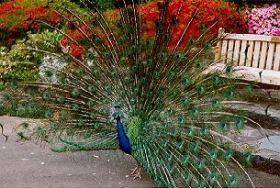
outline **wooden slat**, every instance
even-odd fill
[[[226,63],[227,54],[227,50],[228,42],[227,40],[223,40],[222,45],[221,53],[221,57],[222,63]]]
[[[228,44],[227,57],[227,63],[232,63],[233,53],[234,44],[234,40],[229,40]]]
[[[238,65],[239,61],[240,47],[240,40],[236,40],[235,42],[234,49],[233,57],[234,65]]]
[[[280,37],[274,36],[272,36],[271,41],[272,42],[276,43],[280,43]]]
[[[266,60],[267,54],[267,42],[263,42],[262,45],[261,50],[261,54],[260,59],[259,68],[264,69],[265,67]]]
[[[280,71],[280,43],[276,44],[276,49],[275,54],[274,65],[273,70]]]
[[[248,48],[246,56],[246,66],[251,67],[252,63],[253,53],[254,45],[254,41],[249,41],[248,44],[247,48]]]
[[[269,46],[267,57],[266,65],[265,69],[267,70],[271,70],[272,68],[273,59],[274,55],[275,43],[270,43]]]
[[[259,59],[260,54],[260,50],[261,42],[257,41],[256,40],[254,49],[253,60],[252,67],[258,68],[258,64],[260,57]]]
[[[224,39],[231,40],[246,40],[251,41],[249,40],[254,41],[262,41],[271,42],[271,41],[280,43],[280,37],[275,37],[262,35],[246,34],[232,34],[226,33],[226,35]]]
[[[245,65],[245,61],[246,55],[245,53],[247,45],[247,41],[246,40],[242,40],[241,44],[240,57],[239,65],[241,66]]]
[[[221,56],[221,42],[218,42],[217,44],[213,49],[215,56],[215,62],[218,62],[220,60]]]
[[[218,39],[219,39],[215,48],[214,47],[215,52],[214,50],[215,56],[215,62],[218,62],[221,58],[221,54],[222,42],[221,38],[224,37],[225,30],[223,29],[225,28],[219,28],[218,33]]]

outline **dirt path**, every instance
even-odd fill
[[[4,143],[4,138],[0,137],[0,188],[13,188],[32,187],[36,188],[75,187],[81,187],[85,188],[96,187],[115,187],[131,187],[136,188],[145,187],[154,187],[153,183],[145,176],[140,180],[132,180],[132,178],[127,176],[130,172],[130,170],[136,166],[136,162],[129,156],[125,155],[120,151],[97,151],[68,154],[60,154],[52,152],[46,147],[27,142],[23,143],[17,142],[17,139],[15,135],[12,131],[13,126],[20,124],[23,120],[21,119],[4,116],[0,118],[0,122],[4,125],[6,134],[10,135],[8,142]],[[254,171],[250,171],[251,176],[255,182],[257,187],[280,187],[280,177]]]

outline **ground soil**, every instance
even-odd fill
[[[66,153],[61,154],[50,151],[46,146],[29,142],[24,143],[17,141],[17,137],[12,131],[13,127],[23,122],[22,119],[4,116],[0,118],[0,123],[4,125],[5,133],[10,136],[6,143],[4,138],[0,137],[0,188],[20,188],[24,187],[45,188],[53,188],[58,187],[62,188],[79,187],[79,188],[104,187],[108,188],[127,187],[138,188],[155,187],[152,181],[143,173],[142,179],[134,180],[128,176],[130,170],[136,166],[136,161],[131,157],[122,153],[121,151],[98,151],[74,153]],[[280,177],[251,169],[249,172],[257,187],[275,188],[280,186]],[[241,187],[248,187],[249,185],[243,181]]]

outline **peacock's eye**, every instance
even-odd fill
[[[158,55],[159,60],[163,62],[166,61],[168,56],[166,52],[160,52]]]
[[[51,125],[51,129],[56,130],[58,130],[59,126],[58,123],[51,123],[50,127]]]
[[[214,75],[212,78],[212,82],[214,86],[218,86],[221,82],[221,80],[219,76],[218,75]]]
[[[168,72],[168,77],[169,81],[171,81],[175,79],[176,77],[176,71],[172,70],[171,70],[169,71]]]
[[[120,60],[120,64],[123,66],[125,66],[127,62],[126,63],[126,58],[125,57],[121,57]]]
[[[71,108],[72,108],[73,111],[78,111],[79,109],[79,105],[75,104],[73,104]]]
[[[224,131],[229,131],[230,128],[229,123],[225,122],[220,122],[220,130],[226,132]]]
[[[190,99],[188,97],[184,97],[186,98],[181,99],[181,104],[184,108],[185,107],[189,106],[190,102]]]
[[[96,93],[97,89],[94,85],[90,85],[89,87],[88,85],[88,91],[93,94]]]
[[[172,89],[170,94],[170,98],[173,100],[175,100],[179,95],[179,91],[175,89]]]
[[[185,87],[189,87],[192,83],[192,81],[190,77],[189,76],[185,76],[185,77],[182,81],[182,82]]]
[[[220,101],[217,99],[213,99],[212,102],[212,107],[215,109],[220,107]]]
[[[198,162],[197,160],[195,164],[198,170],[202,170],[205,166],[205,161],[203,160],[198,160]]]
[[[96,115],[94,112],[91,112],[89,115],[90,118],[94,120],[95,120],[97,116]]]
[[[65,102],[65,97],[61,96],[60,95],[57,99],[57,102],[60,104],[64,104]]]
[[[48,90],[47,90],[43,92],[43,99],[46,100],[50,100],[52,96],[52,93]]]
[[[85,121],[83,120],[78,120],[78,122],[77,126],[80,128],[84,127],[85,125]]]
[[[213,150],[209,151],[209,155],[213,161],[215,159],[218,157],[218,153],[217,149],[211,149]]]
[[[67,119],[69,115],[68,112],[63,110],[63,111],[60,112],[60,117],[62,120],[66,120]]]
[[[71,95],[74,97],[78,97],[80,95],[80,91],[76,88],[75,88],[71,91]]]
[[[185,123],[185,119],[184,115],[179,115],[178,118],[178,120],[177,120],[179,124],[184,124]]]
[[[235,125],[237,130],[239,130],[244,128],[244,119],[242,117],[238,117],[236,120]]]
[[[205,87],[203,85],[199,85],[198,87],[197,85],[197,92],[199,95],[203,95],[201,94],[205,93]]]
[[[225,72],[227,72],[225,73],[229,75],[233,73],[233,66],[229,65],[226,67],[226,68]]]
[[[191,111],[192,116],[194,117],[198,117],[200,114],[200,110],[197,108],[193,108]]]
[[[234,175],[230,175],[228,178],[228,182],[227,180],[228,184],[228,186],[231,187],[236,187],[237,183],[237,179]]]
[[[185,183],[187,183],[188,184],[190,180],[190,176],[189,173],[185,173],[184,175],[184,179]]]
[[[224,159],[227,161],[228,161],[233,157],[234,151],[231,149],[229,149],[225,151],[224,155]]]
[[[49,78],[53,76],[54,75],[53,71],[49,70],[46,70],[45,72],[45,76]]]
[[[45,118],[52,118],[53,116],[53,111],[51,110],[46,110],[45,115],[44,114]]]

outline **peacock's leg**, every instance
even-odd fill
[[[135,180],[139,178],[140,180],[141,178],[141,168],[140,167],[136,167],[134,168],[133,168],[131,173],[130,174],[131,178],[132,176],[134,181]]]

